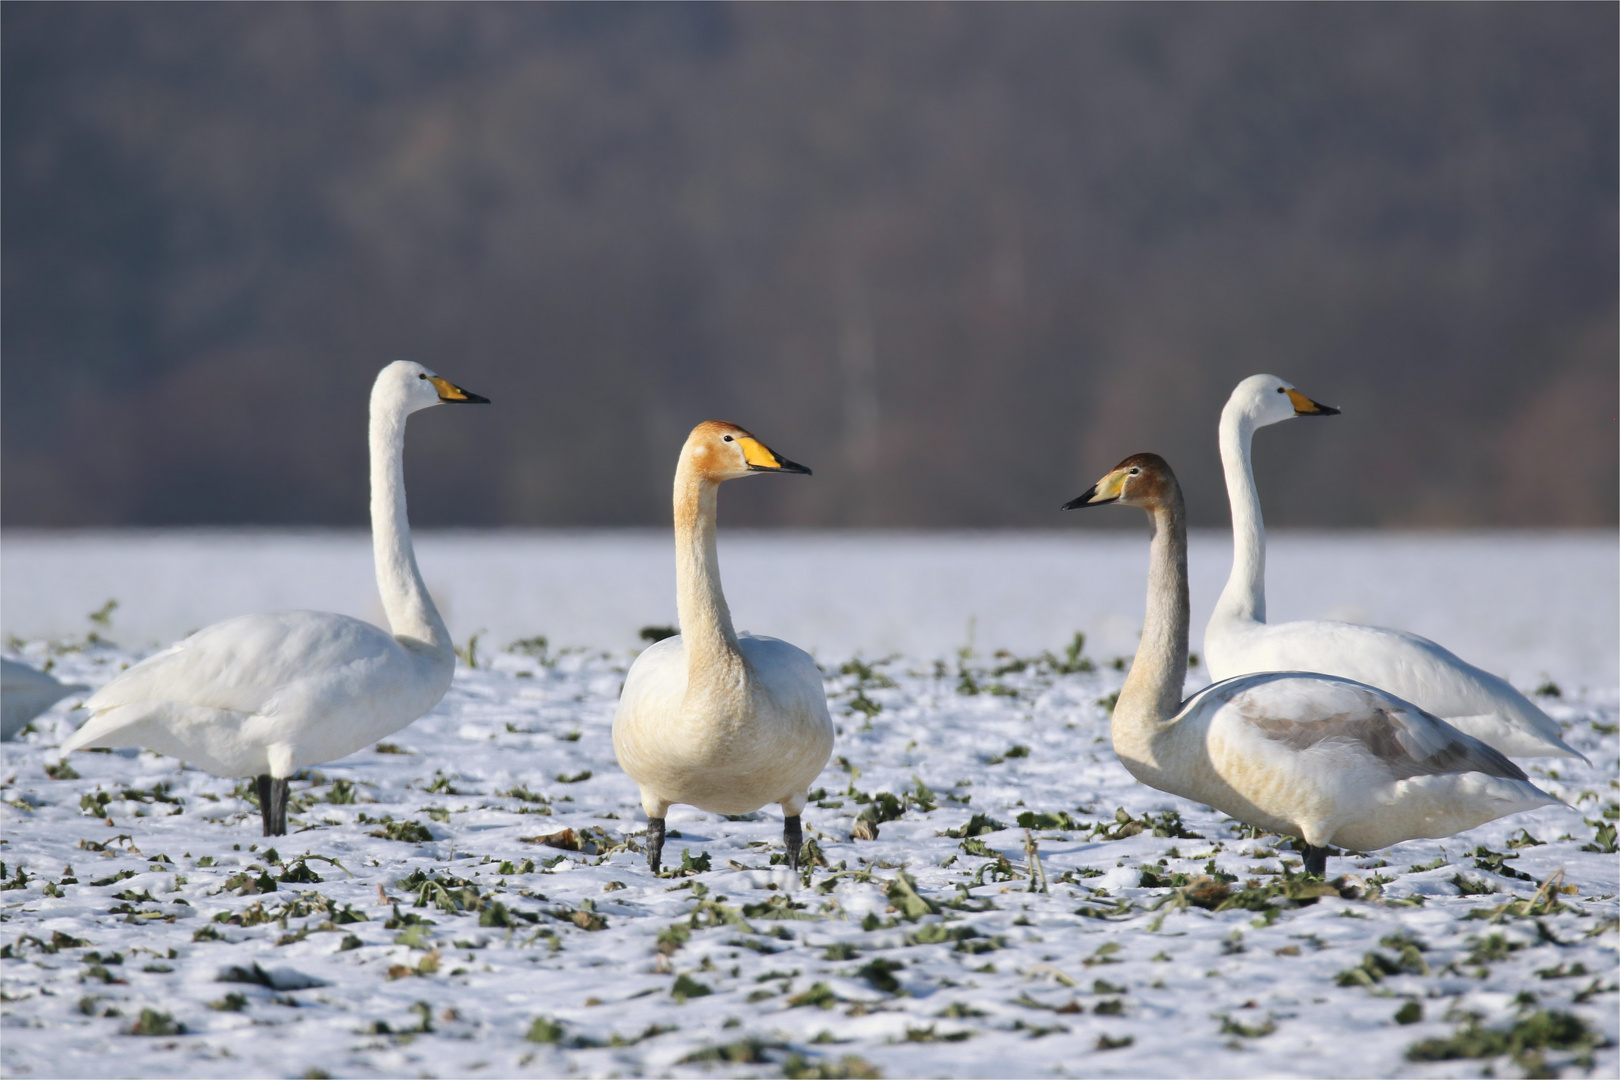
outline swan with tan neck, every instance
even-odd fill
[[[780,457],[743,428],[712,420],[696,426],[682,449],[673,485],[679,635],[663,639],[641,653],[627,675],[612,728],[617,762],[637,784],[649,822],[647,851],[650,869],[659,872],[668,807],[679,803],[722,814],[746,814],[773,802],[781,805],[789,866],[797,868],[802,835],[800,817],[811,785],[830,759],[834,738],[820,670],[808,653],[775,638],[735,633],[721,586],[716,550],[717,492],[722,481],[763,473],[810,473],[809,469]]]
[[[1512,813],[1558,803],[1497,750],[1384,690],[1345,678],[1296,671],[1247,674],[1216,683],[1183,702],[1181,696],[1188,655],[1189,609],[1184,508],[1180,487],[1166,462],[1152,453],[1128,457],[1064,510],[1115,503],[1143,508],[1150,520],[1151,546],[1146,615],[1139,650],[1114,708],[1111,725],[1113,747],[1128,771],[1149,786],[1216,808],[1246,823],[1305,840],[1305,870],[1323,875],[1330,844],[1367,851],[1411,839],[1446,837]]]
[[[1230,503],[1234,537],[1234,562],[1229,580],[1205,629],[1204,652],[1211,676],[1218,679],[1259,671],[1312,670],[1375,685],[1440,717],[1458,729],[1509,755],[1584,757],[1562,740],[1559,725],[1504,679],[1469,664],[1429,639],[1400,630],[1323,620],[1267,624],[1265,597],[1265,537],[1251,459],[1251,444],[1255,429],[1295,417],[1334,415],[1340,410],[1319,404],[1274,375],[1254,375],[1238,383],[1223,410],[1219,430],[1220,450]]]
[[[454,646],[418,569],[409,532],[403,477],[403,440],[409,414],[442,403],[488,403],[418,364],[401,360],[382,369],[370,398],[371,513],[377,581],[390,630],[345,615],[307,611],[246,615],[210,626],[123,672],[83,703],[92,717],[62,745],[62,753],[89,747],[139,746],[176,757],[218,776],[256,776],[264,836],[285,834],[289,778],[301,768],[341,758],[404,727],[436,706],[450,686],[455,666]]]

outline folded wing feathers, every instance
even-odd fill
[[[1259,733],[1298,751],[1335,739],[1359,744],[1383,765],[1395,779],[1472,772],[1513,780],[1528,780],[1524,772],[1500,752],[1413,705],[1369,686],[1327,676],[1284,673],[1249,677],[1247,683],[1232,699]],[[1277,711],[1277,704],[1294,706]]]

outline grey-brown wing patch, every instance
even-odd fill
[[[1399,780],[1417,776],[1477,772],[1506,779],[1527,780],[1525,772],[1494,748],[1409,705],[1403,708],[1378,701],[1377,691],[1363,687],[1363,708],[1305,719],[1266,715],[1259,695],[1239,695],[1233,701],[1256,731],[1299,752],[1335,738],[1360,744]]]

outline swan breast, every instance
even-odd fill
[[[810,785],[830,758],[834,734],[819,669],[808,653],[776,638],[741,634],[738,647],[744,663],[736,693],[689,694],[689,674],[685,649],[679,637],[666,638],[641,653],[628,675],[612,730],[617,758],[631,779],[669,800],[719,812],[742,813],[785,798]]]

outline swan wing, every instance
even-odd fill
[[[1223,676],[1257,672],[1306,671],[1334,675],[1381,688],[1506,753],[1530,756],[1549,755],[1582,756],[1562,740],[1559,725],[1503,678],[1473,666],[1428,638],[1398,630],[1325,620],[1253,625],[1228,634],[1217,651],[1226,668],[1218,673]]]
[[[122,673],[84,703],[92,718],[63,744],[63,753],[94,745],[139,744],[227,775],[241,772],[244,760],[262,761],[265,747],[280,744],[302,765],[343,757],[372,739],[398,729],[432,707],[448,686],[450,670],[435,673],[443,678],[424,679],[424,670],[390,634],[368,623],[331,613],[290,612],[244,616],[210,626]]]
[[[1526,774],[1503,754],[1436,717],[1383,690],[1351,680],[1308,673],[1283,672],[1241,677],[1213,686],[1212,701],[1221,701],[1261,737],[1299,752],[1332,742],[1357,746],[1396,780],[1425,775],[1471,772],[1517,780],[1527,780]]]
[[[401,650],[389,633],[361,620],[318,611],[247,615],[215,624],[154,655],[119,675],[84,703],[91,712],[145,702],[172,701],[250,714],[263,711],[292,686],[310,680],[342,680],[355,665],[374,665],[379,657]]]
[[[740,649],[777,704],[784,709],[801,711],[810,717],[821,719],[831,730],[831,720],[827,705],[824,680],[820,669],[813,657],[800,648],[780,639],[745,632],[739,636]]]

